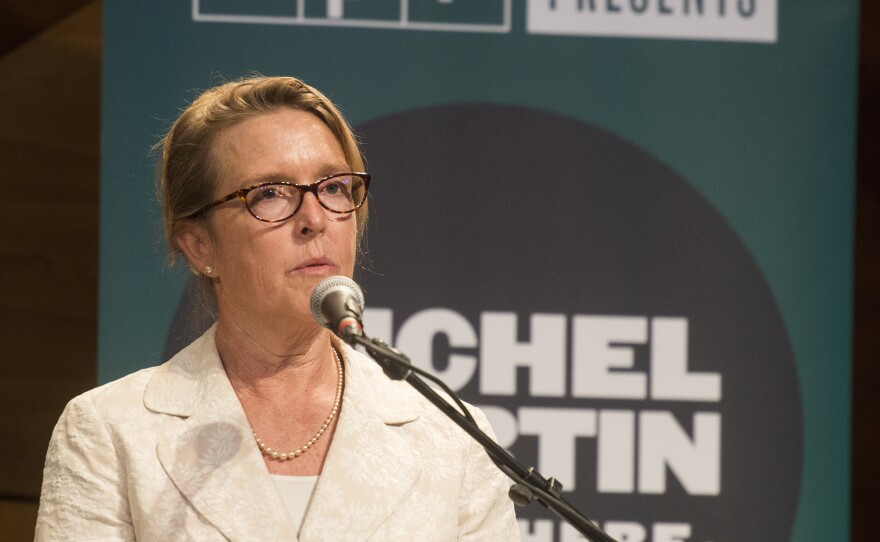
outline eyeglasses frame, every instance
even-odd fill
[[[236,198],[240,200],[249,213],[258,220],[268,223],[276,223],[285,221],[293,217],[301,207],[306,195],[311,192],[320,205],[329,212],[340,214],[348,214],[357,210],[365,203],[372,175],[362,172],[342,172],[332,174],[305,185],[295,183],[288,181],[267,181],[237,190],[211,203],[207,204],[189,216],[189,218],[194,218],[204,214],[213,208]],[[251,191],[268,185],[279,185],[291,187],[297,189],[300,194],[300,199],[298,204],[291,214],[281,219],[270,220],[257,216],[251,209],[247,202],[246,196]],[[337,211],[326,206],[318,195],[317,188],[319,184],[331,179],[345,176],[357,176],[364,180],[364,199],[353,209],[346,211]]]

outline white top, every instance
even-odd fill
[[[271,477],[280,494],[291,521],[295,527],[297,534],[299,534],[306,513],[317,483],[319,476],[289,476],[270,474]]]

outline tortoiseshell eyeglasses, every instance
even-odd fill
[[[331,212],[341,214],[351,213],[361,207],[365,201],[371,178],[369,174],[357,172],[346,172],[333,174],[306,185],[297,184],[290,182],[278,181],[266,182],[240,189],[204,206],[190,216],[196,217],[219,205],[236,198],[240,199],[252,216],[261,221],[273,223],[289,219],[298,211],[306,194],[312,193],[323,208]]]

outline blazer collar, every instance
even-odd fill
[[[188,501],[230,540],[250,540],[259,532],[259,538],[298,541],[253,438],[247,418],[228,379],[215,346],[216,325],[156,371],[144,392],[144,405],[152,411],[182,418],[177,431],[160,436],[156,452],[165,471]],[[329,540],[339,533],[340,521],[347,522],[346,540],[366,540],[393,512],[421,476],[421,459],[406,437],[405,425],[417,420],[425,407],[407,384],[389,380],[374,361],[346,346],[336,344],[344,358],[346,379],[342,407],[329,451],[298,540]]]
[[[144,404],[149,410],[182,418],[175,431],[160,435],[157,447],[158,458],[168,476],[191,505],[229,540],[252,540],[257,532],[262,539],[296,541],[295,532],[282,505],[252,435],[248,421],[222,366],[214,341],[214,327],[156,371],[144,392]]]
[[[324,466],[301,531],[300,540],[304,542],[339,539],[340,533],[344,533],[344,540],[364,541],[399,508],[399,504],[412,490],[422,473],[422,458],[412,446],[406,425],[419,419],[423,407],[407,384],[389,380],[374,361],[345,346],[346,385],[340,416]]]

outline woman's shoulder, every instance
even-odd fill
[[[393,380],[386,375],[379,364],[362,352],[346,347],[347,367],[353,378],[361,380],[357,386],[357,390],[363,390],[370,394],[372,400],[381,405],[382,411],[399,412],[402,418],[418,418],[424,421],[451,427],[455,427],[454,432],[459,432],[457,426],[438,408],[406,382]],[[492,433],[484,414],[476,407],[467,402],[462,402],[475,418],[478,425],[485,431]],[[455,405],[454,399],[441,390],[436,390],[439,395],[450,404]]]
[[[71,404],[89,403],[95,409],[100,411],[106,409],[118,409],[122,404],[142,408],[149,407],[150,396],[155,394],[155,388],[162,389],[168,387],[167,382],[178,383],[181,379],[190,383],[200,377],[206,346],[213,348],[213,328],[175,355],[169,360],[159,365],[142,369],[96,387],[72,399]]]
[[[173,375],[189,374],[188,366],[192,364],[192,359],[201,357],[202,349],[207,341],[213,344],[213,335],[206,333],[163,364],[142,369],[98,386],[75,397],[68,404],[67,411],[76,406],[80,410],[90,410],[102,414],[106,412],[125,412],[129,415],[138,410],[148,409],[149,399],[145,399],[150,395],[150,389],[156,386],[155,381],[162,381],[175,378]]]
[[[423,398],[406,382],[391,379],[383,371],[380,365],[366,354],[347,346],[344,351],[346,362],[346,390],[350,389],[349,384],[359,393],[368,393],[378,398],[384,398],[388,401],[410,403],[410,407],[415,403],[421,404]]]
[[[107,412],[117,411],[126,405],[131,406],[143,403],[143,392],[158,367],[150,367],[135,372],[99,386],[80,394],[69,401],[65,410],[66,412],[75,411],[81,412],[90,411],[100,414]]]

